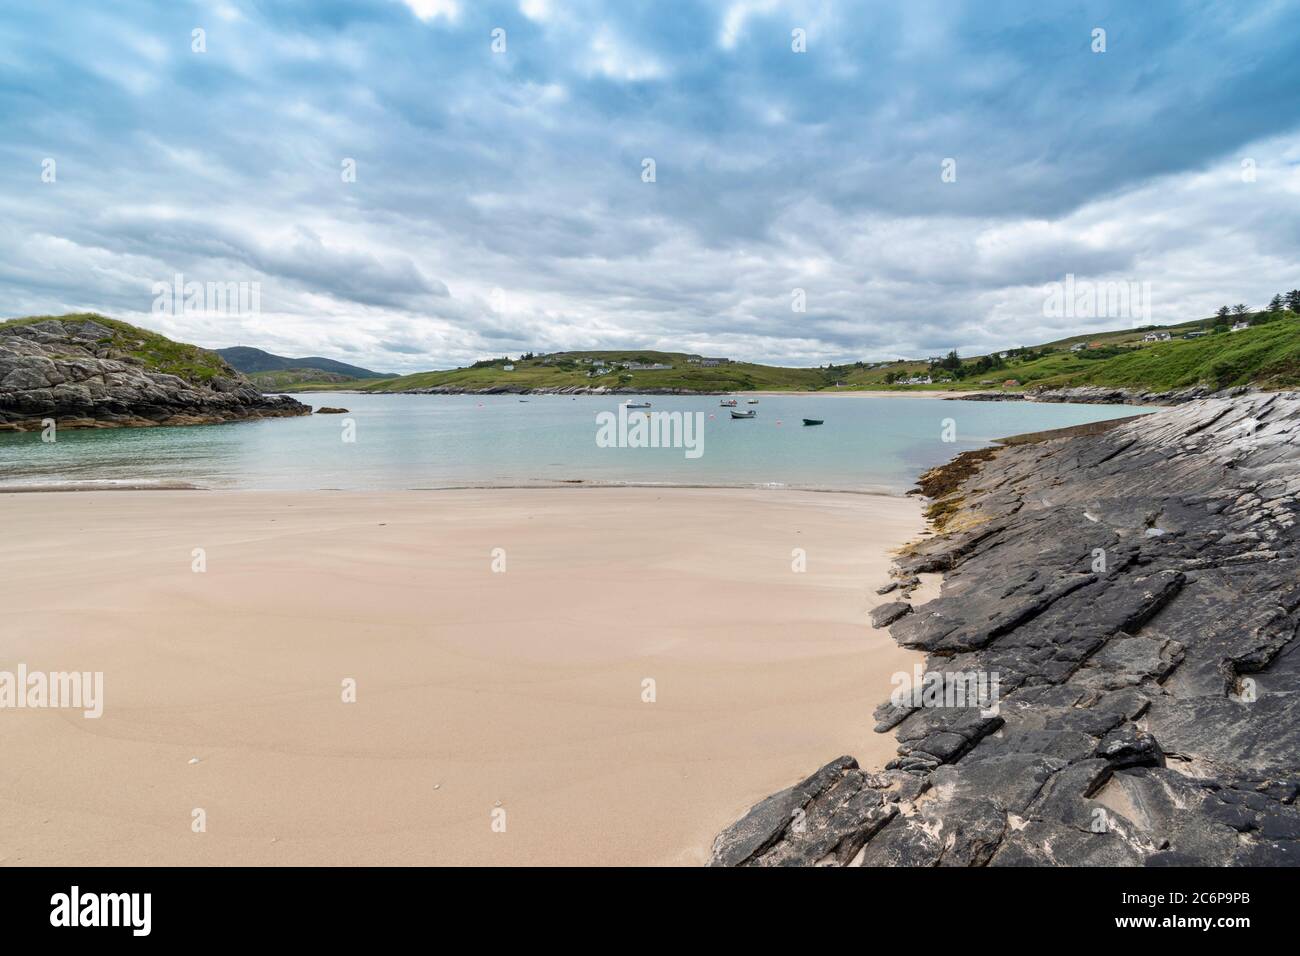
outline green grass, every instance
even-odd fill
[[[281,370],[252,372],[244,373],[247,378],[264,391],[286,392],[314,391],[344,389],[355,389],[359,384],[377,381],[373,379],[360,379],[356,377],[339,373],[334,373],[312,368],[293,368]]]
[[[797,390],[883,390],[905,392],[1002,390],[1004,381],[1017,381],[1011,392],[1033,387],[1094,385],[1163,391],[1200,385],[1221,388],[1252,383],[1268,389],[1300,386],[1300,317],[1285,311],[1276,319],[1236,333],[1220,332],[1189,340],[1177,337],[1169,342],[1146,343],[1141,340],[1149,328],[1128,329],[1072,337],[1032,348],[1029,357],[1009,357],[1003,367],[942,383],[939,379],[952,373],[930,370],[928,361],[901,361],[884,364],[856,363],[828,368],[786,368],[738,362],[711,368],[688,365],[683,354],[658,352],[565,352],[565,361],[547,366],[539,359],[514,361],[515,370],[505,372],[503,359],[474,367],[409,375],[362,385],[364,391],[388,392],[442,386],[473,390],[511,385],[527,389],[595,386],[708,391]],[[587,367],[572,361],[579,357],[674,364],[673,370],[615,372],[599,377],[587,377]],[[1214,320],[1206,319],[1160,329],[1178,336],[1212,327]],[[900,385],[887,381],[886,376],[909,377],[930,374],[936,380],[930,385]],[[1091,347],[1071,353],[1070,346],[1081,342]]]
[[[614,370],[605,376],[588,377],[589,366],[570,361],[546,366],[541,359],[514,361],[514,371],[504,371],[502,361],[486,366],[414,374],[361,385],[362,390],[380,392],[446,386],[470,390],[499,386],[515,386],[527,389],[600,386],[645,389],[684,389],[698,391],[777,390],[816,390],[831,384],[824,370],[774,367],[747,363],[733,363],[710,368],[688,365],[684,354],[674,353],[629,351],[564,353],[575,358],[594,358],[608,361],[625,360],[674,365],[670,370],[638,371]]]
[[[1237,332],[1216,333],[1192,340],[1176,340],[1164,343],[1152,343],[1089,367],[1064,369],[1043,383],[1047,385],[1100,385],[1164,391],[1202,385],[1218,388],[1252,384],[1265,388],[1282,388],[1300,385],[1300,317],[1290,317]]]
[[[194,384],[204,384],[219,376],[237,378],[238,374],[213,352],[189,344],[177,342],[159,334],[94,313],[82,313],[57,316],[35,316],[0,322],[0,335],[7,328],[34,324],[54,320],[68,324],[91,321],[110,330],[110,335],[98,341],[98,345],[119,350],[129,356],[138,360],[153,371],[174,375]]]
[[[860,362],[826,368],[791,368],[736,362],[709,368],[688,364],[684,353],[628,350],[559,353],[549,365],[541,358],[514,360],[514,371],[504,371],[505,360],[485,361],[468,368],[426,372],[380,380],[355,380],[307,368],[254,374],[251,378],[267,391],[335,391],[395,392],[441,386],[468,391],[507,386],[530,390],[601,386],[634,390],[677,389],[708,392],[877,390],[926,392],[938,389],[959,391],[1000,389],[1007,379],[1020,383],[1015,389],[1090,385],[1164,391],[1202,385],[1217,389],[1248,384],[1270,389],[1300,387],[1300,317],[1288,311],[1272,316],[1248,315],[1242,318],[1267,320],[1241,332],[1218,332],[1195,339],[1142,343],[1145,327],[1070,337],[1033,348],[1029,356],[1008,358],[1004,367],[945,382],[938,381],[949,372],[930,372],[928,361]],[[0,322],[0,329],[56,319],[65,322],[92,320],[112,332],[102,344],[121,350],[153,369],[201,384],[218,375],[237,376],[217,354],[93,313],[33,317]],[[613,372],[592,378],[580,358],[672,364],[672,370]],[[1210,318],[1161,329],[1176,335],[1211,328],[1217,320]],[[931,373],[936,380],[932,385],[899,385],[885,381],[888,375],[907,377]],[[1099,347],[1071,353],[1068,346],[1081,342]]]

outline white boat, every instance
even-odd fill
[[[757,413],[756,410],[739,411],[732,409],[730,413],[732,419],[750,419],[755,418]]]

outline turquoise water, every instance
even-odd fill
[[[964,450],[984,446],[999,437],[1137,414],[1150,410],[1120,406],[951,401],[835,395],[760,396],[756,406],[741,395],[739,409],[759,411],[754,420],[732,420],[717,396],[649,396],[632,400],[652,402],[652,411],[701,412],[704,416],[700,456],[688,459],[683,448],[599,447],[596,414],[614,410],[629,397],[534,395],[521,402],[517,396],[361,395],[327,393],[295,396],[307,404],[345,406],[351,413],[195,427],[63,431],[55,443],[43,443],[38,433],[0,435],[0,484],[40,484],[52,482],[187,482],[203,486],[266,489],[395,489],[457,486],[554,484],[569,481],[795,487],[901,492],[913,486],[918,473]],[[355,424],[355,442],[342,441],[346,419]],[[943,442],[945,419],[951,419],[955,441]],[[825,419],[820,427],[802,427],[803,417]]]

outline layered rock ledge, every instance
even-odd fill
[[[876,732],[897,732],[898,757],[881,773],[866,773],[848,756],[837,758],[796,786],[764,800],[714,841],[713,865],[1290,865],[1300,860],[1300,640],[1300,504],[1300,395],[1277,393],[1198,401],[1088,434],[978,452],[924,477],[931,494],[947,493],[930,508],[939,532],[899,560],[896,575],[944,572],[941,596],[893,620],[891,633],[900,644],[925,652],[928,674],[996,676],[997,698],[990,706],[943,706],[944,700],[886,702],[876,709]]]
[[[1220,390],[1199,386],[1163,391],[1088,385],[1056,388],[1032,387],[1023,392],[971,392],[947,400],[986,401],[1028,401],[1050,403],[1100,404],[1119,404],[1171,406],[1212,398],[1234,398],[1250,393],[1251,387],[1237,386]]]
[[[0,325],[0,431],[37,431],[51,418],[62,428],[207,424],[256,418],[309,415],[311,408],[285,396],[266,396],[212,353],[172,342],[112,321],[80,317]],[[162,371],[123,348],[123,338],[139,333],[185,357],[202,354],[204,364],[187,377]]]

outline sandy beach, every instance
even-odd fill
[[[842,752],[877,766],[893,755],[893,737],[872,734],[871,709],[889,693],[889,676],[918,659],[866,624],[893,550],[921,531],[920,505],[913,499],[853,494],[709,489],[577,488],[383,493],[137,492],[0,495],[0,579],[6,583],[0,669],[103,671],[105,712],[97,720],[69,710],[0,710],[0,864],[699,864],[714,835],[755,802]],[[794,548],[806,553],[806,572],[792,571]],[[343,701],[346,680],[355,680],[356,702]],[[206,832],[193,831],[196,808],[203,811]],[[192,570],[201,547],[207,570]]]

